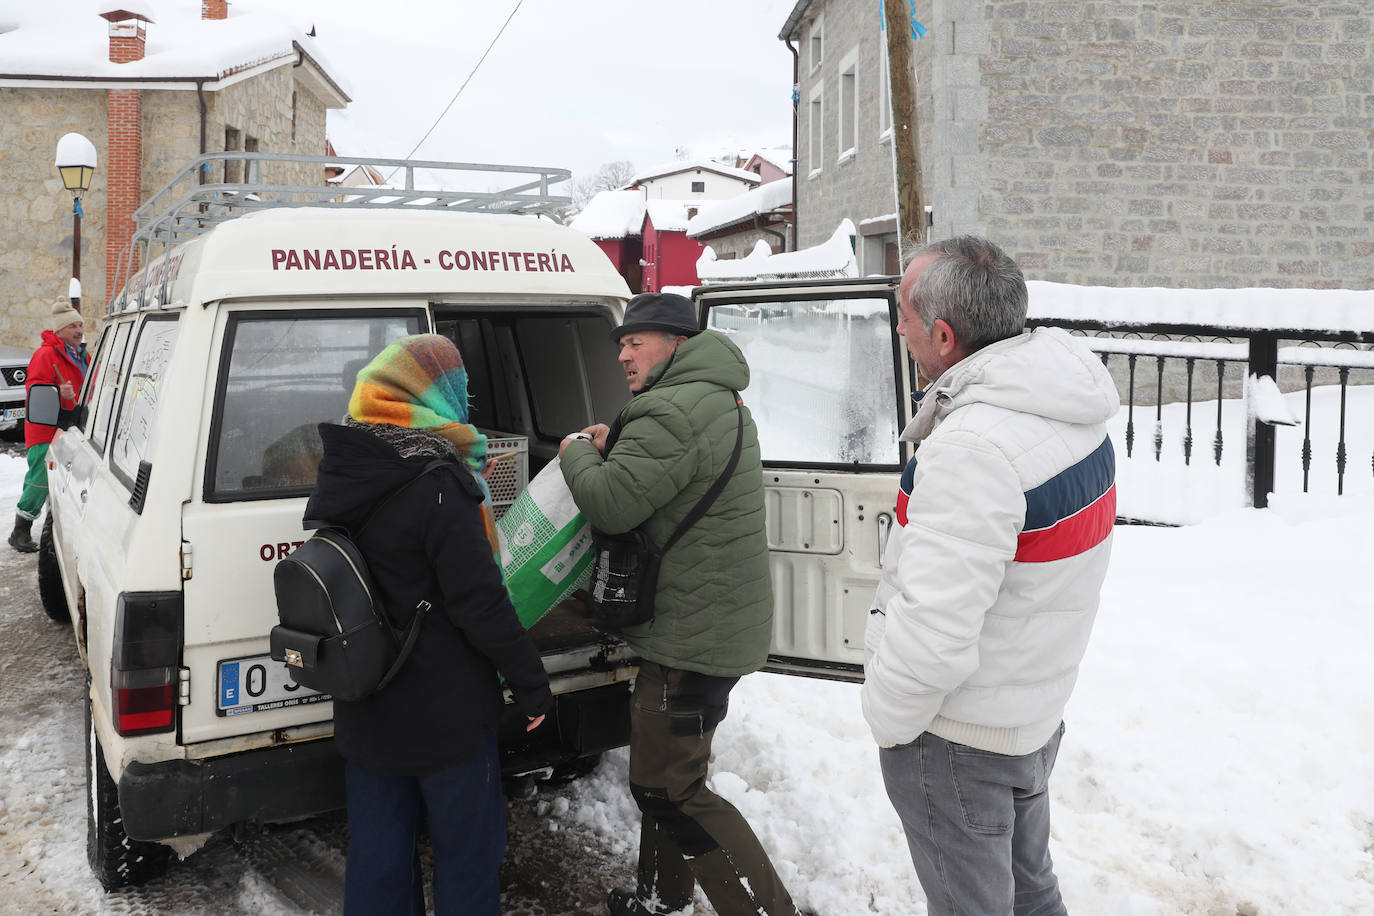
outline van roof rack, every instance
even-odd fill
[[[135,229],[110,285],[110,312],[122,297],[136,250],[142,249],[142,271],[146,272],[155,242],[166,248],[210,230],[219,223],[262,209],[314,207],[337,209],[421,209],[546,216],[558,222],[571,197],[550,193],[549,186],[572,178],[570,170],[547,167],[398,159],[341,157],[252,152],[226,152],[203,155],[193,160],[133,213]],[[364,177],[364,185],[328,184],[329,171],[336,169],[340,182],[355,173]],[[461,190],[462,185],[484,186],[485,190]]]
[[[571,198],[550,193],[549,186],[570,179],[570,170],[546,167],[393,159],[336,157],[250,152],[224,152],[198,156],[134,212],[135,242],[172,242],[202,233],[219,223],[258,209],[295,207],[431,209],[508,214],[538,214],[556,219]],[[326,183],[327,171],[336,167],[341,175],[360,173],[370,183],[354,186]],[[458,189],[463,185],[485,186],[484,190]],[[318,176],[319,184],[309,183],[312,170]],[[425,186],[417,187],[417,170],[420,176]],[[401,184],[393,182],[400,172]]]

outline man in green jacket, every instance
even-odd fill
[[[652,621],[626,628],[624,637],[641,659],[631,704],[630,789],[643,815],[637,889],[611,889],[607,905],[612,916],[647,916],[680,910],[692,902],[694,881],[699,882],[719,916],[793,916],[797,909],[744,816],[705,786],[714,729],[726,716],[729,693],[740,677],[763,666],[770,645],[773,603],[764,520],[762,468],[756,426],[737,396],[749,383],[749,369],[740,350],[722,333],[697,328],[692,302],[675,294],[647,293],[629,300],[623,325],[613,332],[632,397],[612,428],[599,424],[565,439],[560,449],[562,471],[578,507],[595,528],[614,535],[640,526],[656,545],[662,545],[730,463],[742,417],[742,448],[735,471],[707,513],[663,556]]]

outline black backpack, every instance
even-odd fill
[[[323,527],[275,566],[273,579],[280,623],[270,631],[270,649],[273,660],[284,661],[293,680],[300,685],[329,694],[336,700],[356,701],[383,689],[397,674],[411,652],[430,602],[422,599],[406,632],[399,633],[385,612],[365,562],[352,537],[341,527]],[[387,501],[434,469],[453,466],[450,459],[436,459],[382,500],[356,530],[359,534]]]

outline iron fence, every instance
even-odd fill
[[[1224,452],[1231,447],[1223,417],[1223,404],[1240,396],[1245,406],[1246,491],[1253,506],[1267,507],[1280,458],[1301,468],[1302,492],[1311,492],[1314,463],[1324,460],[1334,463],[1336,496],[1346,493],[1349,476],[1364,473],[1374,482],[1374,446],[1368,455],[1352,453],[1347,432],[1358,422],[1364,431],[1374,427],[1374,416],[1351,416],[1348,399],[1352,386],[1374,383],[1374,329],[1335,331],[1294,328],[1244,328],[1194,324],[1135,324],[1038,316],[1027,323],[1033,326],[1059,326],[1083,336],[1118,382],[1126,410],[1124,443],[1127,459],[1161,461],[1166,449],[1164,410],[1167,404],[1183,404],[1183,428],[1178,443],[1185,466],[1192,466],[1202,448],[1210,446],[1210,461],[1220,467]],[[1314,447],[1313,392],[1331,385],[1340,399],[1331,453],[1322,455]],[[1303,432],[1296,454],[1279,456],[1276,427],[1287,425]],[[1280,398],[1280,392],[1304,391],[1302,417],[1291,416]],[[1207,417],[1195,417],[1194,405],[1198,398],[1215,395],[1216,405]],[[1153,427],[1142,434],[1137,413],[1153,412]],[[1207,426],[1195,436],[1194,419]]]

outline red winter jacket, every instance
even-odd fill
[[[44,330],[42,334],[42,343],[30,360],[27,371],[26,390],[33,384],[54,384],[60,387],[63,381],[69,382],[78,394],[84,378],[85,369],[73,360],[62,340],[52,330]],[[25,437],[26,447],[50,443],[54,437],[56,428],[25,423]],[[63,399],[61,407],[65,410],[75,408],[76,400],[74,396],[71,400]]]

